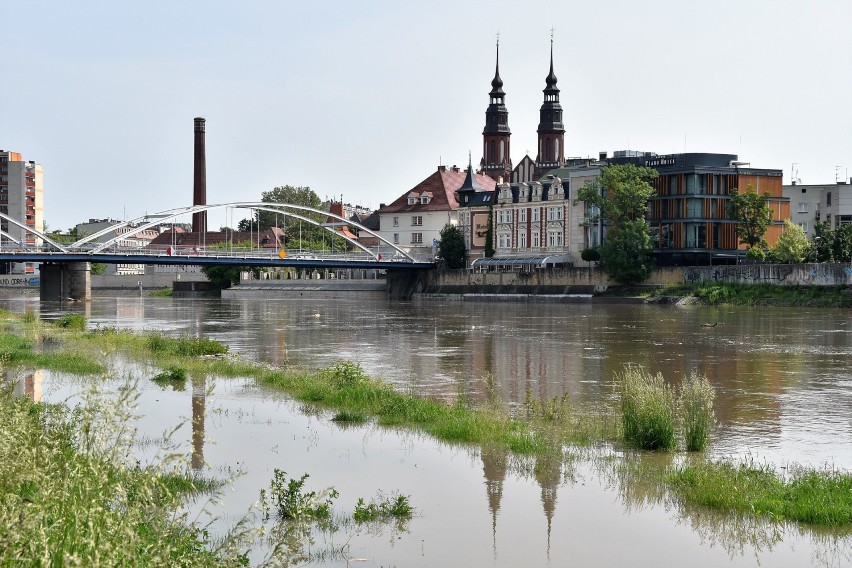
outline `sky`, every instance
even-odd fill
[[[475,166],[482,157],[482,134],[499,33],[500,65],[512,133],[512,159],[516,165],[527,152],[535,159],[538,118],[548,71],[551,40],[565,127],[566,156],[591,157],[619,150],[731,153],[755,167],[783,170],[784,183],[825,184],[852,177],[852,0],[612,0],[608,2],[467,0],[329,2],[180,0],[0,1],[0,102],[0,149],[19,152],[44,168],[44,218],[49,230],[66,229],[92,218],[127,219],[192,204],[194,116],[206,117],[207,203],[260,200],[261,193],[281,185],[310,186],[320,196],[372,208],[394,200],[431,174],[439,164],[466,166],[470,152]],[[235,213],[211,214],[209,226],[236,225]]]

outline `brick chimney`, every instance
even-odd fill
[[[206,161],[205,138],[205,119],[197,116],[194,120],[194,161],[193,194],[193,205],[206,205]],[[192,231],[195,233],[207,233],[207,212],[202,212],[194,213],[192,217]]]

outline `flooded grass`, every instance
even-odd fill
[[[4,504],[0,511],[0,563],[7,565],[141,565],[240,566],[245,558],[228,547],[213,549],[202,530],[182,521],[175,513],[178,495],[208,491],[215,483],[153,468],[140,468],[123,460],[127,456],[126,417],[119,411],[128,401],[118,394],[118,400],[93,399],[73,410],[62,407],[35,403],[25,398],[13,398],[8,388],[0,391],[0,498]]]
[[[759,306],[796,306],[819,307],[852,307],[852,300],[845,286],[787,286],[767,284],[741,284],[714,282],[707,281],[694,284],[680,284],[668,286],[652,292],[652,296],[690,296],[696,298],[701,304],[716,305]]]
[[[340,363],[319,371],[273,368],[242,361],[226,355],[227,347],[209,340],[143,335],[109,329],[82,332],[41,326],[37,322],[26,324],[29,335],[52,336],[61,345],[44,361],[52,365],[86,368],[89,363],[99,365],[106,352],[122,352],[155,361],[161,369],[176,365],[190,374],[214,374],[226,377],[245,376],[287,392],[295,399],[334,411],[333,420],[355,423],[372,420],[381,426],[418,430],[446,442],[479,445],[492,451],[535,457],[537,463],[563,463],[567,443],[599,444],[614,441],[619,414],[614,408],[573,409],[566,397],[540,402],[529,396],[523,405],[511,413],[495,402],[500,393],[493,392],[492,403],[482,408],[470,408],[462,396],[454,405],[410,396],[367,376],[356,363]],[[746,515],[756,515],[799,522],[835,526],[852,524],[852,483],[848,474],[809,470],[783,481],[764,468],[698,461],[677,469],[659,468],[649,481],[657,493],[669,490],[683,502]],[[687,450],[705,448],[712,425],[712,389],[703,377],[692,376],[680,391]],[[654,449],[675,449],[671,440],[677,421],[672,410],[674,392],[670,388],[650,406],[662,416],[651,416],[649,424],[662,424],[663,434],[650,435]],[[10,363],[30,365],[40,361],[32,351],[35,341],[9,333],[0,334],[0,354]],[[203,548],[201,537],[190,528],[174,529],[166,525],[157,528],[197,551]],[[628,408],[637,422],[628,426],[622,415],[622,428],[643,432],[638,403],[634,400]],[[23,486],[10,489],[17,494],[31,490]],[[670,440],[665,447],[659,440]]]
[[[707,447],[710,439],[710,431],[713,424],[713,409],[715,393],[706,376],[693,372],[683,383],[680,394],[680,404],[683,414],[684,443],[687,451],[693,452],[702,451]]]
[[[653,375],[638,367],[628,367],[616,375],[616,382],[620,403],[624,441],[629,444],[640,449],[656,451],[666,451],[674,449],[677,444],[675,428],[676,400],[674,391],[665,381],[661,373]]]
[[[706,462],[699,464],[682,466],[676,469],[668,476],[667,481],[671,488],[686,502],[728,512],[770,517],[774,519],[835,527],[852,524],[852,475],[840,472],[803,469],[794,472],[788,479],[784,479],[767,466],[756,466],[752,464],[734,464],[726,462]]]

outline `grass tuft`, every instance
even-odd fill
[[[694,371],[684,382],[681,388],[680,397],[680,403],[683,413],[684,440],[686,449],[691,452],[704,450],[709,443],[710,431],[714,421],[713,416],[713,408],[715,396],[715,391],[705,375],[699,375]]]
[[[766,465],[761,467],[750,464],[734,464],[727,462],[710,462],[699,465],[683,466],[673,471],[667,478],[667,483],[685,502],[709,507],[723,511],[769,517],[778,520],[786,520],[826,526],[836,526],[852,524],[852,475],[836,471],[821,471],[805,469],[794,472],[789,479],[782,479]]]
[[[666,451],[674,449],[677,443],[675,427],[676,403],[674,390],[664,381],[662,374],[652,375],[640,367],[628,366],[620,374],[616,374],[616,385],[620,402],[624,440],[629,444],[643,450]]]
[[[56,324],[59,327],[64,329],[80,331],[85,331],[87,327],[87,320],[85,314],[69,313],[61,316],[57,319]]]

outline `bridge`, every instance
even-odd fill
[[[51,236],[28,226],[0,212],[0,219],[21,229],[24,238],[18,238],[0,229],[0,263],[40,263],[40,292],[42,300],[87,300],[91,297],[90,272],[92,263],[116,264],[272,267],[287,267],[307,269],[375,269],[388,271],[390,289],[400,290],[399,285],[391,286],[391,280],[406,287],[413,274],[435,268],[434,258],[417,258],[360,224],[331,213],[300,205],[262,202],[237,202],[221,204],[183,207],[137,217],[85,236],[70,244],[59,243]],[[309,223],[348,243],[345,250],[335,251],[292,250],[266,247],[251,241],[248,247],[229,243],[206,246],[201,235],[202,245],[187,247],[175,246],[134,248],[120,247],[118,243],[142,232],[157,228],[193,214],[219,209],[250,210],[250,219],[254,212],[267,211],[281,216],[286,226],[287,222]],[[352,228],[358,233],[370,235],[378,240],[379,246],[369,248],[338,230],[344,226]],[[97,240],[120,231],[124,232],[103,241]],[[311,218],[311,214],[325,218],[324,222]]]

